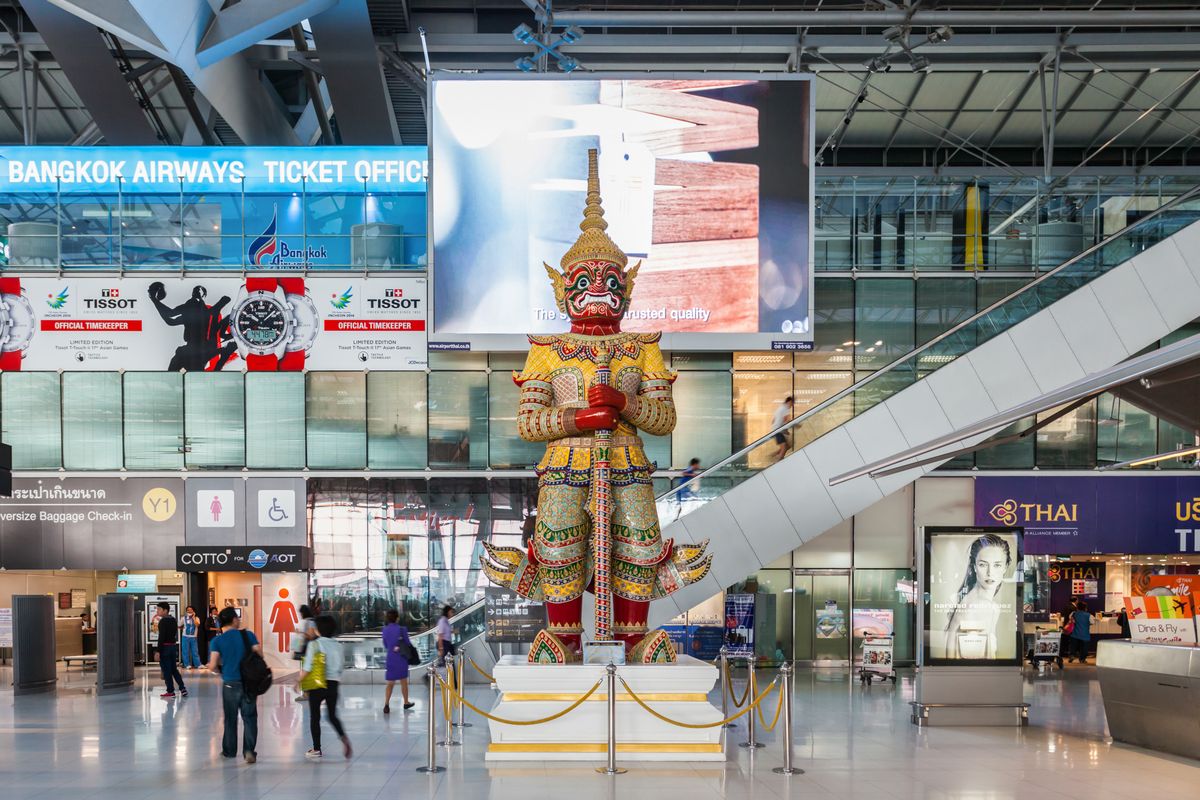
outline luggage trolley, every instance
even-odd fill
[[[1063,669],[1062,640],[1063,633],[1060,629],[1045,629],[1038,627],[1035,631],[1033,645],[1028,654],[1029,663],[1040,670],[1044,669],[1046,664],[1057,664],[1059,669]]]
[[[863,639],[861,651],[861,664],[859,670],[859,676],[861,684],[868,685],[876,678],[885,682],[889,680],[895,685],[896,677],[894,666],[894,636],[868,636]]]

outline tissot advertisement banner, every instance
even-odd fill
[[[1155,554],[1200,552],[1200,476],[1155,476],[980,477],[975,479],[975,519],[979,525],[1007,525],[1023,527],[1026,553],[1058,555],[1089,553]]]
[[[0,566],[9,569],[159,570],[172,563],[175,546],[183,544],[184,516],[183,511],[184,481],[177,478],[68,478],[14,479],[13,496],[0,498]]]
[[[924,530],[925,542],[924,564],[925,590],[923,664],[931,666],[972,664],[989,665],[1020,665],[1020,650],[1023,573],[1020,529],[1007,528],[959,528],[929,527]]]
[[[234,370],[273,371],[382,369],[387,370],[425,369],[425,278],[405,277],[362,279],[255,274],[244,277],[191,276],[182,279],[94,277],[0,278],[0,298],[7,313],[0,315],[4,351],[0,352],[0,370]]]
[[[811,244],[812,208],[812,85],[808,78],[757,79],[696,74],[649,79],[626,76],[491,78],[448,76],[431,83],[431,151],[436,162],[430,194],[437,333],[465,337],[560,332],[568,326],[542,264],[556,265],[578,235],[584,201],[588,149],[599,150],[599,178],[608,235],[640,268],[623,328],[633,331],[665,331],[672,345],[695,343],[697,334],[736,334],[743,349],[772,349],[772,343],[812,341]]]
[[[176,548],[175,569],[184,572],[223,572],[227,571],[250,572],[291,572],[309,569],[311,564],[311,548],[298,546],[265,545],[224,547],[218,546],[180,546]]]

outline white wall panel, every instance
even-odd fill
[[[1169,245],[1165,247],[1159,245],[1134,258],[1132,266],[1145,286],[1155,305],[1172,331],[1196,318],[1196,310],[1200,302],[1200,285],[1185,264],[1177,248]]]
[[[1136,352],[1146,346],[1142,343],[1148,336],[1152,341],[1163,337],[1171,330],[1153,302],[1145,285],[1133,269],[1117,269],[1109,272],[1093,281],[1089,285],[1106,314],[1108,320],[1128,352]]]
[[[991,397],[997,409],[1005,410],[1029,401],[1040,395],[1038,386],[1008,333],[1004,332],[990,340],[976,350],[977,357],[973,359],[977,376]]]
[[[810,539],[841,521],[842,517],[827,489],[813,467],[806,452],[803,450],[790,456],[782,463],[762,474],[771,487],[802,540]]]
[[[1086,376],[1083,370],[1051,314],[1044,311],[1034,315],[1011,329],[1009,335],[1042,393],[1047,393]],[[977,373],[981,373],[990,366],[977,352],[971,352],[966,356],[974,365]]]
[[[827,434],[804,448],[818,476],[824,481],[864,465],[863,461],[844,425]],[[860,479],[827,488],[843,519],[882,497],[882,492],[873,481]]]
[[[957,430],[983,418],[994,415],[998,411],[988,392],[981,382],[969,360],[960,358],[925,378],[933,392],[941,409]]]
[[[845,520],[822,534],[814,538],[796,550],[793,557],[794,567],[812,569],[847,569],[851,567],[852,534],[853,526],[851,520]]]
[[[1119,354],[1117,361],[1123,360],[1132,354],[1115,331],[1095,294],[1089,287],[1085,286],[1050,306],[1049,310],[1054,318],[1060,331],[1086,374],[1099,372],[1112,366],[1114,354]]]
[[[914,484],[910,484],[865,509],[854,517],[853,526],[854,564],[855,568],[911,568],[913,564],[912,554],[914,507]]]
[[[798,546],[802,540],[783,509],[772,488],[766,481],[751,480],[740,484],[738,492],[730,492],[726,499],[728,507],[733,517],[748,535],[748,542],[757,555],[760,564],[768,563],[780,553]]]
[[[914,499],[914,518],[916,527],[935,525],[974,525],[974,477],[924,477],[915,482]]]

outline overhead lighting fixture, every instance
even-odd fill
[[[942,24],[927,34],[927,41],[933,44],[943,43],[950,40],[954,33],[953,28]]]

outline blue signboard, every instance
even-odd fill
[[[15,265],[31,267],[158,269],[423,269],[426,261],[426,199],[429,155],[425,147],[321,147],[317,148],[245,147],[0,147],[0,204],[10,209],[6,221]]]
[[[745,657],[754,653],[755,611],[755,594],[727,594],[725,600],[725,642],[729,656]]]
[[[1058,555],[1100,553],[1153,554],[1200,553],[1200,476],[1108,476],[977,477],[975,481],[975,520],[978,525],[1005,525],[1024,528],[1025,553]]]
[[[214,191],[275,189],[290,192],[304,187],[307,191],[332,192],[354,190],[425,193],[428,174],[427,148],[414,146],[345,147],[6,147],[0,148],[0,192],[115,191],[119,184],[122,192]]]
[[[117,593],[150,594],[157,592],[157,574],[126,574],[122,573],[117,576],[117,584],[116,589]]]

